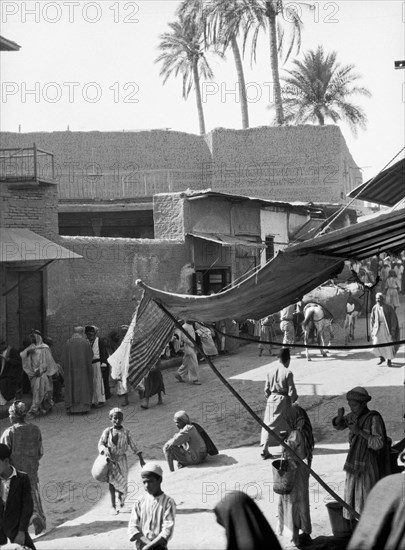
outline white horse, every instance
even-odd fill
[[[308,345],[309,335],[312,328],[316,329],[317,336],[321,346],[329,345],[332,337],[332,318],[328,317],[326,311],[320,304],[314,303],[309,303],[303,308],[304,318],[304,322],[303,320],[302,325],[304,336],[304,344]],[[311,361],[311,359],[308,348],[305,348],[307,361]],[[327,357],[327,351],[324,349],[320,349],[322,357]]]

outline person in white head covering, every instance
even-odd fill
[[[174,466],[173,461],[176,460],[179,468],[189,465],[199,464],[206,460],[208,453],[206,444],[196,427],[190,422],[190,418],[185,411],[182,410],[175,413],[174,417],[174,421],[179,431],[164,445],[163,449],[170,471],[174,471]]]
[[[168,542],[173,534],[175,519],[176,507],[174,499],[167,495],[162,491],[161,486],[163,475],[162,469],[156,462],[148,462],[143,467],[141,471],[141,477],[146,492],[141,498],[137,499],[133,507],[128,527],[128,532],[131,542],[135,542],[135,549],[146,549],[153,548],[156,550],[166,550]]]
[[[58,372],[58,368],[52,356],[49,346],[45,344],[39,331],[33,330],[30,336],[31,344],[20,353],[23,367],[30,381],[32,394],[32,403],[28,414],[31,417],[46,413],[51,410],[54,404],[52,398],[53,391],[52,376]]]
[[[391,366],[393,360],[399,347],[399,344],[390,346],[378,347],[379,344],[387,344],[391,342],[397,342],[400,338],[400,334],[398,318],[394,309],[390,305],[386,304],[384,295],[379,291],[376,295],[376,303],[372,309],[370,319],[370,326],[373,344],[375,347],[373,350],[374,354],[380,358],[378,365],[380,365],[387,360],[387,366]]]

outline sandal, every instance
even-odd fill
[[[200,382],[197,380],[196,380],[191,383],[194,385],[202,385],[201,382]]]

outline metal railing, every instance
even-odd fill
[[[54,154],[38,148],[33,143],[33,147],[27,148],[0,148],[0,181],[11,182],[36,182],[55,183],[55,171]]]

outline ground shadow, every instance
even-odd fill
[[[316,445],[313,452],[314,455],[320,455],[339,454],[347,454],[348,450],[349,449],[333,449],[321,447],[319,447]]]
[[[239,463],[235,458],[225,454],[220,454],[213,456],[208,457],[207,461],[203,463],[193,466],[191,465],[186,467],[205,468],[227,466]]]
[[[214,512],[210,509],[204,508],[185,508],[187,509],[176,508],[176,515],[182,515],[198,513],[212,513]]]
[[[309,545],[299,547],[303,549],[320,550],[345,550],[350,539],[350,537],[321,536],[312,539],[311,545]]]
[[[64,538],[77,537],[82,537],[90,534],[94,535],[128,527],[128,520],[109,520],[107,521],[96,521],[88,523],[83,523],[76,525],[56,527],[49,532],[42,536],[35,538],[35,542],[40,541],[46,541]]]

